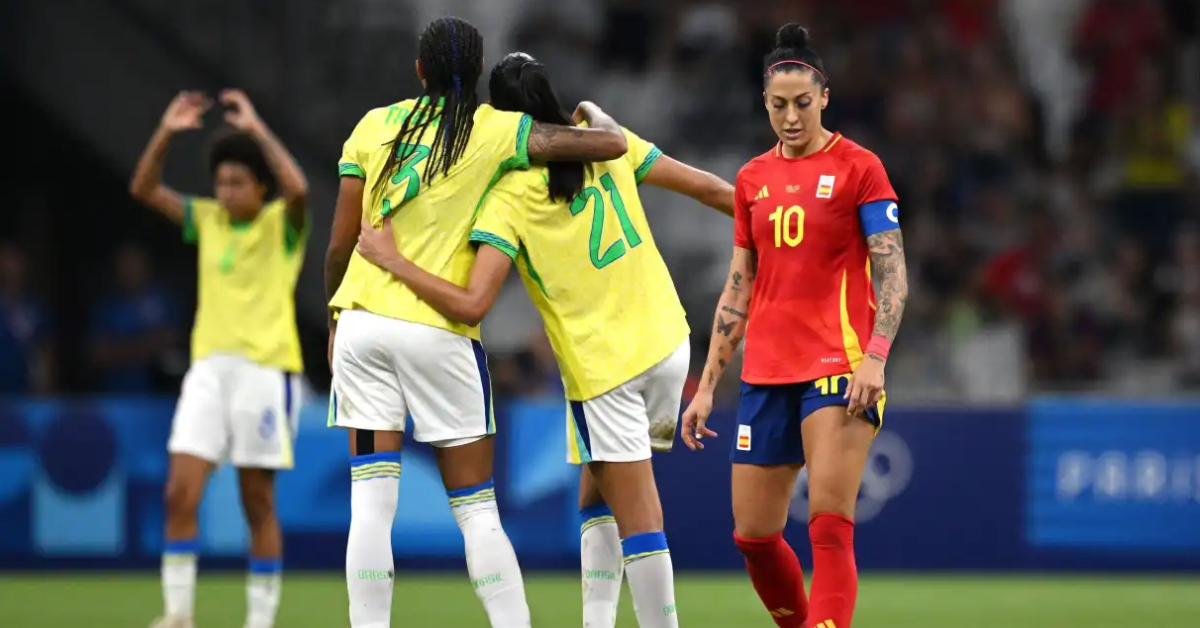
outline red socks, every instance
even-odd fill
[[[810,618],[812,617],[811,628],[850,628],[857,595],[857,575],[853,547],[854,521],[840,515],[820,512],[809,520],[809,532],[814,556]]]
[[[762,602],[780,628],[799,628],[806,626],[805,620],[808,615],[808,602],[805,595],[802,570],[794,551],[783,538],[782,533],[763,538],[743,538],[734,533],[735,544],[744,557],[750,579]]]

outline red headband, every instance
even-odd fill
[[[788,64],[794,64],[803,66],[810,69],[815,74],[820,77],[824,81],[828,80],[822,72],[812,65],[798,60],[789,60],[791,59],[777,62],[768,67],[765,73],[770,74],[777,66]]]

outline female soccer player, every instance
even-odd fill
[[[385,271],[353,254],[362,220],[377,224],[391,217],[405,237],[398,245],[406,256],[448,281],[466,284],[475,254],[467,239],[482,193],[508,170],[527,168],[531,159],[581,160],[619,158],[628,148],[618,125],[592,104],[580,105],[592,126],[591,130],[533,122],[528,115],[500,111],[478,102],[476,87],[483,68],[483,39],[473,26],[454,17],[434,20],[420,36],[416,71],[424,86],[422,96],[366,113],[346,143],[340,164],[341,184],[325,271],[332,311],[340,313],[336,329],[331,323],[331,424],[351,429],[352,518],[347,551],[347,575],[353,628],[389,626],[393,575],[391,531],[398,495],[401,441],[407,414],[412,414],[415,440],[433,444],[454,515],[464,536],[468,571],[493,627],[528,627],[530,619],[517,560],[499,519],[492,480],[494,426],[488,369],[477,326],[445,317]]]
[[[577,163],[556,163],[503,177],[487,194],[469,239],[481,246],[466,289],[436,276],[396,251],[390,221],[379,231],[364,221],[359,248],[364,257],[393,274],[447,318],[476,326],[489,310],[511,267],[516,263],[529,294],[542,315],[561,370],[569,402],[568,440],[571,463],[589,463],[581,481],[581,546],[584,577],[584,625],[598,628],[615,624],[623,556],[641,627],[677,626],[672,571],[650,459],[652,450],[671,449],[689,362],[688,327],[667,268],[654,243],[636,188],[641,181],[683,193],[731,214],[734,188],[717,177],[681,164],[627,130],[629,150],[622,159],[587,166]],[[524,53],[513,53],[492,69],[490,88],[495,108],[527,112],[540,122],[569,124],[543,66]]]
[[[292,157],[259,117],[244,92],[229,89],[220,95],[227,120],[238,132],[223,135],[215,142],[210,159],[216,198],[185,197],[161,183],[161,172],[169,141],[178,132],[199,128],[210,103],[201,93],[182,92],[172,100],[140,160],[130,186],[132,195],[182,226],[185,240],[198,244],[199,302],[192,337],[192,364],[184,380],[168,446],[171,456],[166,495],[166,541],[162,567],[165,616],[154,624],[157,628],[190,628],[192,624],[197,548],[197,511],[209,473],[227,457],[238,470],[241,496],[251,538],[246,628],[271,628],[280,602],[282,539],[273,504],[274,473],[292,467],[298,376],[303,368],[294,312],[294,289],[305,255],[307,179]],[[270,192],[277,183],[279,198],[272,199]]]
[[[729,276],[716,313],[711,345],[699,390],[684,415],[683,438],[692,450],[717,433],[706,427],[715,388],[744,333],[746,339],[732,473],[735,543],[744,556],[753,585],[779,627],[849,628],[858,586],[853,552],[854,508],[869,447],[882,421],[885,361],[898,329],[907,294],[906,271],[895,194],[879,159],[863,147],[822,127],[821,113],[830,100],[826,74],[804,28],[791,23],[778,30],[776,48],[765,57],[765,105],[779,142],[772,150],[748,162],[737,175],[735,199],[734,253]],[[799,561],[782,536],[797,473],[807,463],[809,475],[810,535],[815,560],[811,602],[806,601]]]

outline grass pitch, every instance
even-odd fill
[[[865,575],[861,585],[854,628],[1129,628],[1134,625],[1161,628],[1194,628],[1200,625],[1200,578],[1036,577]],[[157,574],[0,574],[0,626],[7,628],[144,628],[162,606]],[[437,575],[400,578],[395,587],[393,625],[397,628],[487,628],[487,621],[464,575]],[[769,628],[774,625],[743,576],[684,576],[676,582],[682,628]],[[348,626],[345,584],[339,574],[285,574],[285,589],[277,628],[342,628]],[[532,574],[527,577],[527,590],[535,628],[574,628],[580,626],[580,583],[574,574],[548,575]],[[241,575],[200,573],[196,616],[198,628],[242,628],[245,593]],[[620,628],[637,627],[626,589],[618,624]]]

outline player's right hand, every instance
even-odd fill
[[[682,422],[682,438],[686,446],[692,450],[703,449],[705,445],[701,442],[704,437],[714,437],[719,436],[716,432],[706,427],[706,423],[711,413],[713,405],[713,396],[711,392],[702,392],[698,391],[689,404],[683,415]]]
[[[161,127],[173,132],[198,129],[203,126],[203,116],[211,106],[211,101],[200,92],[190,91],[182,91],[172,99],[161,120]]]

